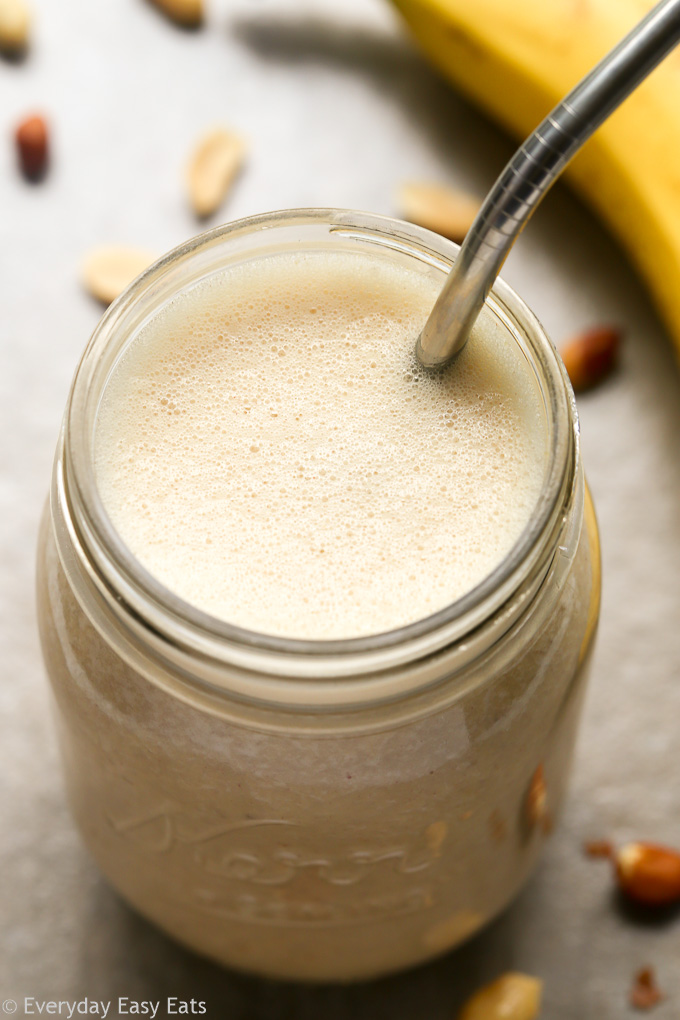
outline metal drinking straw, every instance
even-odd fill
[[[526,140],[507,165],[489,193],[471,227],[416,345],[417,356],[423,367],[432,368],[444,365],[461,350],[515,240],[544,196],[571,159],[598,127],[677,44],[680,38],[680,0],[662,0],[552,111]]]

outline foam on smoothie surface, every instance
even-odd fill
[[[500,327],[477,328],[461,357],[445,372],[429,376],[415,365],[414,342],[437,296],[437,283],[419,273],[360,252],[271,255],[224,271],[176,297],[139,331],[115,366],[101,402],[95,445],[97,481],[104,504],[124,542],[157,579],[186,601],[220,619],[260,632],[298,638],[331,639],[375,634],[427,617],[472,589],[506,557],[528,521],[540,492],[547,456],[541,397],[520,351]]]

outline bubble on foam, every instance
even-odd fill
[[[519,537],[540,492],[546,457],[540,396],[522,354],[489,314],[453,367],[433,375],[423,372],[414,358],[414,343],[436,296],[437,284],[421,274],[359,253],[333,253],[273,256],[225,271],[178,297],[140,331],[114,369],[102,401],[96,436],[96,471],[102,498],[124,541],[153,575],[190,603],[226,621],[266,633],[324,639],[372,634],[420,619],[465,594],[493,570]]]

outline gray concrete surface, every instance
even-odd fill
[[[604,387],[580,400],[584,456],[602,528],[605,582],[601,628],[568,809],[534,880],[508,913],[463,950],[418,970],[363,987],[310,989],[261,982],[220,970],[178,948],[129,911],[105,885],[80,843],[66,810],[34,622],[33,575],[35,531],[47,486],[53,447],[72,371],[101,310],[79,289],[78,263],[88,245],[111,241],[167,249],[200,229],[185,205],[181,176],[188,148],[204,127],[223,121],[243,131],[253,142],[250,163],[219,220],[281,207],[324,204],[394,213],[394,187],[406,177],[432,178],[484,192],[512,150],[508,140],[429,71],[382,0],[212,0],[210,21],[201,32],[179,31],[143,0],[35,0],[36,42],[25,62],[0,62],[0,343],[1,650],[0,1003],[6,999],[164,999],[168,995],[205,1000],[209,1016],[236,1020],[447,1020],[469,990],[507,968],[520,968],[546,979],[544,1020],[610,1020],[631,1015],[626,992],[634,969],[652,962],[668,997],[652,1014],[658,1020],[680,1017],[680,927],[677,914],[652,923],[623,913],[613,898],[606,865],[584,859],[580,844],[588,837],[645,837],[680,845],[680,376],[672,349],[643,288],[616,245],[566,190],[556,188],[509,260],[505,275],[535,310],[557,342],[581,326],[616,321],[627,330],[621,369]],[[53,127],[54,159],[47,181],[30,187],[16,173],[9,131],[17,119],[34,108],[47,112]]]

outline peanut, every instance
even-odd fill
[[[680,902],[680,853],[675,850],[649,843],[633,842],[622,847],[615,856],[616,873],[620,889],[629,898],[644,906],[663,906]]]
[[[16,129],[15,138],[20,166],[25,177],[32,180],[38,180],[46,173],[49,155],[49,135],[46,122],[42,116],[32,115],[21,122]]]
[[[536,978],[517,972],[508,972],[489,985],[485,986],[473,995],[464,1005],[457,1020],[535,1020],[539,1013],[542,990],[542,982]]]
[[[202,22],[204,14],[203,4],[203,0],[153,0],[157,7],[161,9],[166,15],[179,24],[186,26],[197,26]]]
[[[630,993],[630,1003],[635,1009],[642,1010],[646,1010],[650,1009],[663,999],[663,994],[658,987],[656,983],[655,971],[650,967],[645,967],[636,973]]]
[[[548,795],[543,766],[539,765],[532,776],[524,803],[525,820],[530,830],[539,826],[545,833],[551,830],[551,821],[548,808]]]
[[[155,260],[155,255],[145,250],[130,247],[116,246],[94,248],[85,258],[82,265],[82,280],[89,293],[107,306],[145,269]]]
[[[11,55],[21,54],[28,46],[31,24],[31,17],[29,9],[24,0],[0,0],[0,50]]]
[[[592,858],[609,859],[613,859],[614,855],[614,848],[611,842],[606,840],[593,840],[585,842],[583,848],[586,855]]]
[[[207,217],[217,210],[224,200],[243,163],[246,150],[245,142],[238,136],[224,128],[217,128],[204,136],[199,142],[190,160],[187,175],[189,197],[194,210],[199,217]]]
[[[588,330],[572,338],[561,350],[563,360],[575,392],[586,390],[600,383],[614,368],[617,360],[621,337],[621,332],[616,327],[604,326]]]
[[[458,243],[462,242],[476,216],[481,204],[477,198],[468,194],[443,185],[420,182],[409,182],[402,185],[399,191],[399,202],[402,218],[443,235]]]

